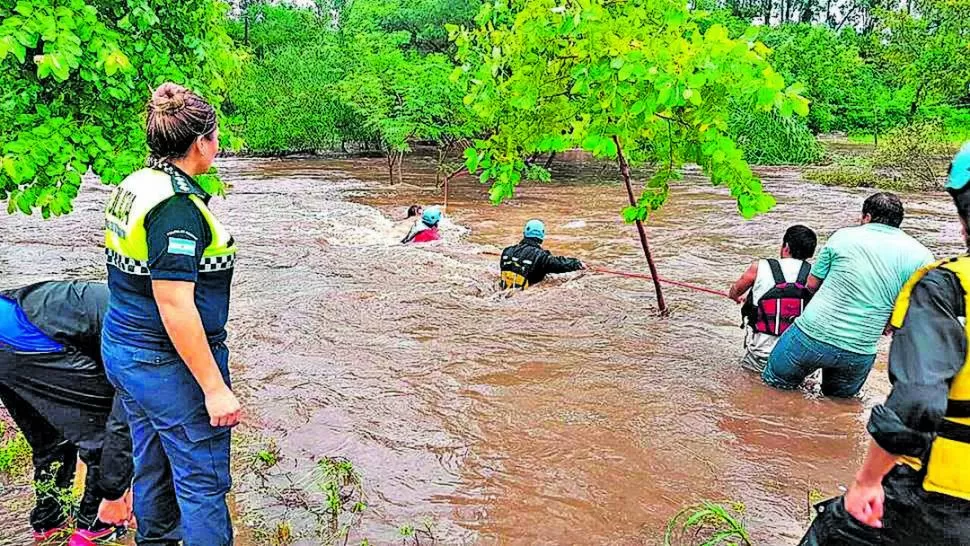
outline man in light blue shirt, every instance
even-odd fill
[[[833,234],[820,253],[809,278],[809,289],[818,290],[806,310],[780,339],[770,357],[762,377],[767,384],[784,389],[797,389],[807,376],[822,368],[822,391],[826,396],[852,397],[861,389],[875,360],[878,340],[886,327],[897,297],[905,282],[920,268],[933,262],[933,254],[920,243],[899,229],[904,215],[903,206],[898,197],[890,193],[878,193],[868,198],[863,205],[861,225],[842,229]]]

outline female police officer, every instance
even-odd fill
[[[134,509],[138,522],[136,541],[141,545],[222,546],[232,544],[232,527],[225,497],[230,488],[230,428],[239,421],[240,405],[230,388],[225,328],[236,248],[233,238],[207,207],[210,197],[192,177],[208,171],[219,148],[215,109],[196,94],[169,82],[156,90],[148,106],[147,140],[151,152],[149,167],[130,174],[112,194],[106,208],[106,245],[110,299],[102,337],[102,351],[108,376],[117,389],[128,416],[134,451]]]

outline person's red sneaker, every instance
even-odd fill
[[[61,526],[46,530],[41,531],[35,530],[33,532],[33,537],[35,542],[45,542],[59,535],[67,532],[69,528],[66,523]]]
[[[80,529],[74,531],[68,543],[68,546],[97,546],[99,541],[113,541],[125,535],[127,530],[123,527],[109,527],[95,531]]]

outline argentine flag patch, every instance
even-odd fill
[[[196,252],[196,241],[188,239],[173,237],[169,237],[168,242],[168,247],[167,251],[169,254],[190,256],[194,257]]]

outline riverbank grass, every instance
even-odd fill
[[[704,501],[685,507],[668,522],[664,537],[663,546],[753,546],[744,518],[746,506],[739,502],[723,502]]]
[[[31,468],[31,460],[32,452],[30,447],[22,433],[18,431],[11,431],[6,423],[0,420],[0,474],[10,479],[17,479],[27,476]]]

